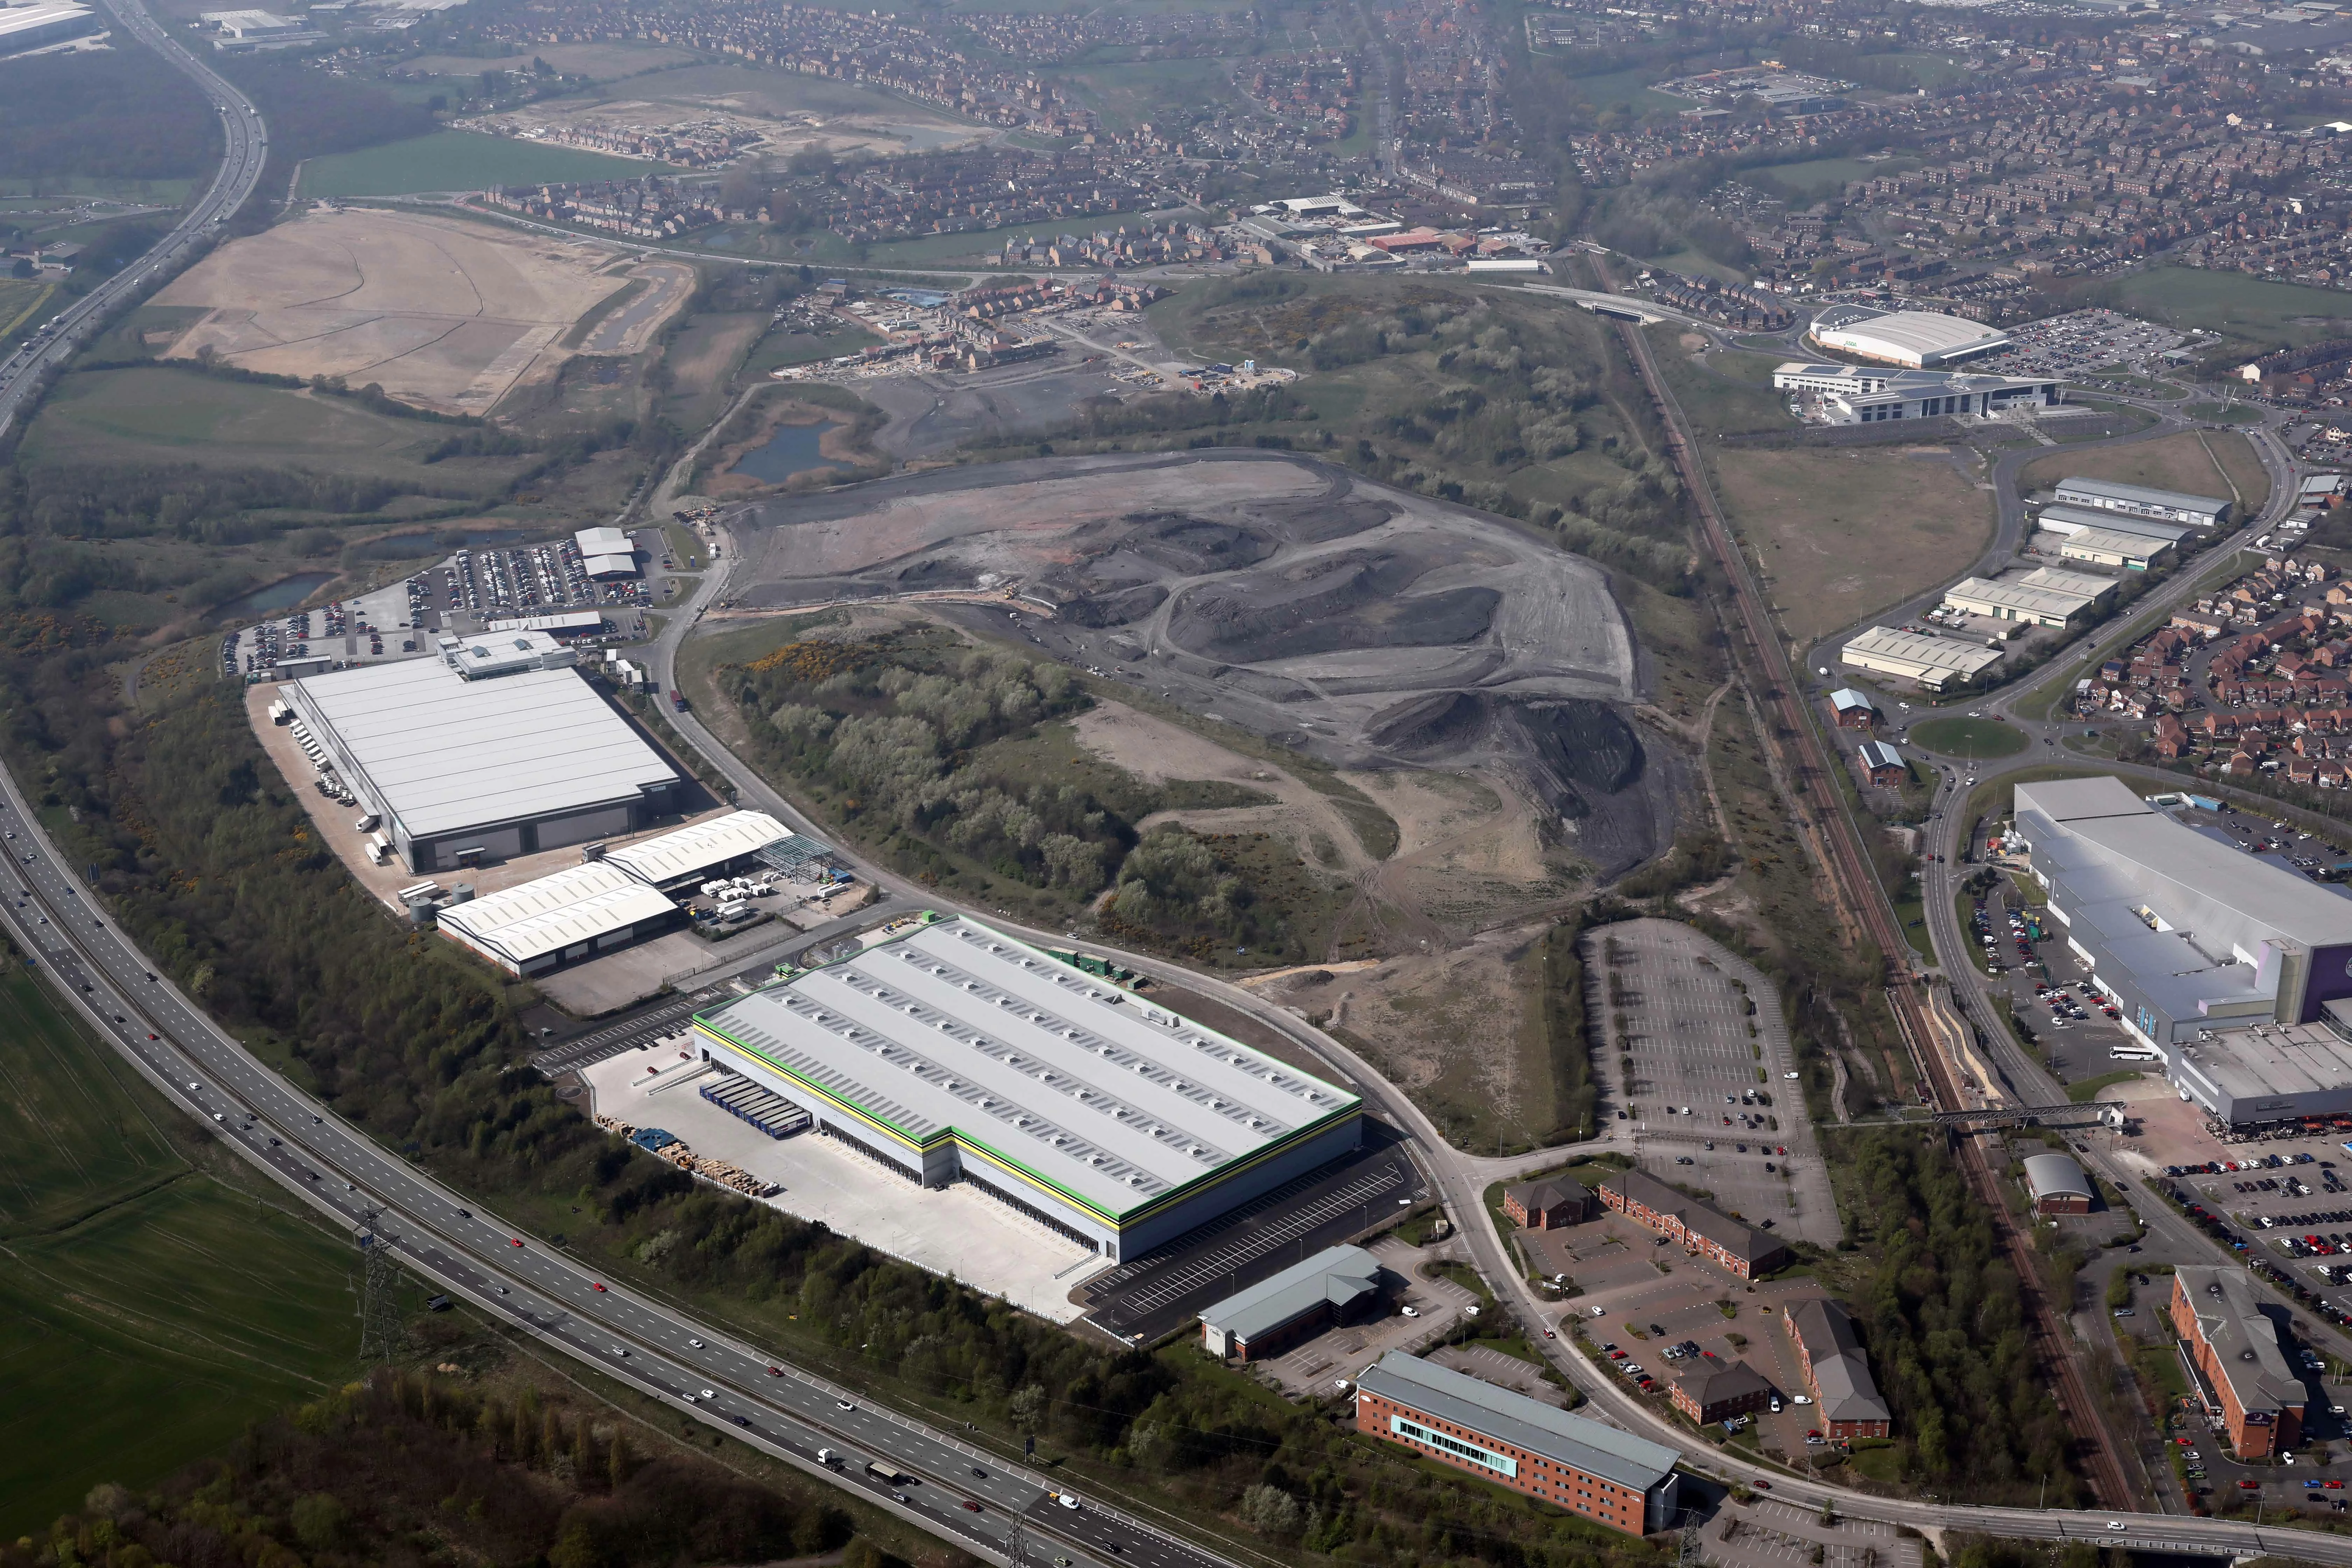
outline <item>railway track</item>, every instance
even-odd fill
[[[1927,1077],[1938,1110],[1964,1109],[1958,1076],[1921,994],[1918,977],[1895,956],[1908,949],[1847,808],[1827,772],[1833,763],[1822,750],[1798,682],[1742,552],[1733,539],[1678,405],[1671,396],[1642,329],[1628,322],[1618,329],[1663,422],[1670,455],[1696,508],[1708,545],[1730,584],[1744,640],[1767,687],[1759,696],[1776,714],[1789,739],[1765,734],[1765,744],[1782,753],[1785,774],[1796,784],[1795,807],[1804,834],[1821,854],[1844,910],[1879,947],[1889,968],[1887,996]],[[2034,1350],[2056,1379],[2053,1391],[2083,1447],[2093,1488],[2103,1507],[2130,1508],[2143,1490],[2136,1487],[2045,1289],[2031,1244],[2013,1222],[1998,1177],[1978,1140],[1962,1138],[1957,1145],[1962,1168],[1988,1207],[2017,1274]]]

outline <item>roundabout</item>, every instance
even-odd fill
[[[1915,747],[1944,756],[1975,760],[2012,756],[2025,750],[2030,741],[2023,731],[1993,719],[1971,717],[1940,717],[1918,721],[1910,727],[1905,739]]]

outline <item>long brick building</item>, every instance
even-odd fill
[[[1755,1278],[1788,1262],[1788,1250],[1775,1237],[1742,1222],[1643,1172],[1631,1169],[1607,1178],[1595,1189],[1601,1202],[1655,1232],[1665,1236],[1743,1279]]]
[[[1359,1430],[1637,1537],[1674,1527],[1679,1511],[1677,1451],[1442,1366],[1392,1350],[1360,1375],[1356,1407]]]
[[[2175,1272],[2170,1317],[2207,1405],[2222,1418],[2237,1458],[2268,1458],[2297,1444],[2308,1391],[2285,1358],[2279,1324],[2257,1300],[2244,1275],[2238,1270],[2207,1267],[2182,1267]]]

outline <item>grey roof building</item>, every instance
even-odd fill
[[[1849,1315],[1837,1301],[1812,1298],[1790,1309],[1789,1321],[1807,1375],[1812,1384],[1824,1427],[1832,1436],[1887,1436],[1892,1414],[1878,1390]]]
[[[2190,525],[2101,509],[2093,509],[2053,503],[2041,510],[2036,525],[2049,531],[2069,534],[2090,530],[2139,536],[2176,546],[2196,531]]]
[[[1402,1407],[1489,1440],[1512,1452],[1496,1458],[1514,1466],[1525,1455],[1644,1494],[1644,1529],[1658,1530],[1671,1523],[1677,1510],[1679,1453],[1674,1449],[1426,1361],[1392,1350],[1360,1375],[1358,1393],[1379,1405]],[[1359,1397],[1360,1427],[1365,1417],[1365,1399]]]
[[[2029,1191],[2038,1212],[2088,1212],[2096,1195],[2078,1163],[2063,1153],[2050,1152],[2026,1157],[2021,1165]]]
[[[2028,847],[2030,866],[2069,945],[2093,967],[2096,984],[2121,1010],[2126,1030],[2164,1053],[2170,1079],[2216,1115],[2238,1123],[2352,1109],[2352,1052],[2336,1035],[2352,1036],[2352,900],[2281,863],[2249,855],[2222,836],[2188,826],[2147,805],[2116,777],[2025,783],[2016,787],[2015,837]]]
[[[2227,517],[2231,502],[2226,499],[2173,491],[2093,478],[2067,477],[2054,486],[2053,498],[2059,504],[2128,514],[2206,527],[2218,524]]]
[[[1259,1360],[1327,1326],[1344,1321],[1381,1297],[1381,1266],[1366,1249],[1343,1244],[1329,1248],[1206,1308],[1200,1314],[1205,1348],[1212,1353]]]

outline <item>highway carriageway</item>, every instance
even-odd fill
[[[309,1100],[218,1031],[170,984],[156,978],[61,866],[10,778],[0,810],[10,860],[0,915],[85,1016],[152,1081],[260,1168],[348,1230],[370,1230],[420,1275],[557,1349],[740,1440],[796,1464],[992,1561],[1007,1563],[1014,1517],[1039,1552],[1097,1568],[1233,1568],[1232,1564],[1087,1498],[1074,1510],[1054,1500],[1051,1483],[945,1433],[866,1405],[855,1395],[698,1323],[641,1293],[599,1280],[581,1264],[482,1213]],[[864,1473],[868,1458],[917,1479],[896,1486]],[[816,1463],[818,1447],[844,1449],[843,1464],[830,1470]]]

